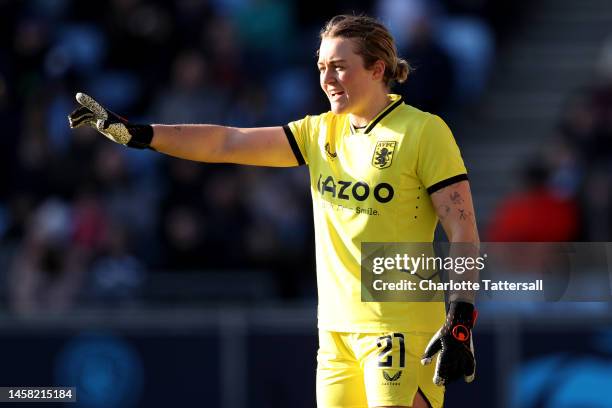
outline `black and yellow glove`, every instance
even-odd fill
[[[129,123],[128,120],[106,109],[91,97],[83,93],[76,93],[76,100],[81,106],[75,110],[68,116],[69,124],[71,128],[77,128],[83,126],[90,126],[114,142],[131,147],[141,149],[150,148],[150,144],[153,137],[153,129],[151,125],[138,125]]]
[[[477,316],[477,312],[472,304],[464,302],[451,302],[444,326],[434,335],[426,348],[421,362],[424,366],[430,364],[436,353],[440,352],[437,361],[433,382],[437,385],[442,386],[462,377],[468,383],[474,381],[476,364],[474,354],[472,332]]]

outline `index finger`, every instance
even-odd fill
[[[80,92],[76,94],[76,99],[78,103],[92,111],[97,119],[101,119],[105,120],[108,119],[108,115],[106,111],[100,104],[87,94],[81,93]]]

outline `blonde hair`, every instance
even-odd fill
[[[400,83],[405,82],[411,70],[409,63],[405,60],[398,57],[396,46],[393,38],[388,29],[381,23],[375,19],[364,15],[357,16],[351,15],[338,15],[329,20],[320,32],[320,38],[344,38],[353,39],[357,45],[355,52],[363,58],[365,68],[370,69],[376,61],[381,60],[385,63],[385,70],[383,78],[385,84],[389,89],[395,82]]]

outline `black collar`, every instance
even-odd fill
[[[390,113],[403,102],[403,98],[401,95],[396,101],[391,104],[381,113],[369,124],[364,132],[366,134],[367,134],[385,117]]]

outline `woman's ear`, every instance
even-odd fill
[[[382,80],[384,77],[384,75],[386,67],[385,63],[381,60],[377,60],[373,65],[372,67],[372,71],[373,79],[376,80]]]

